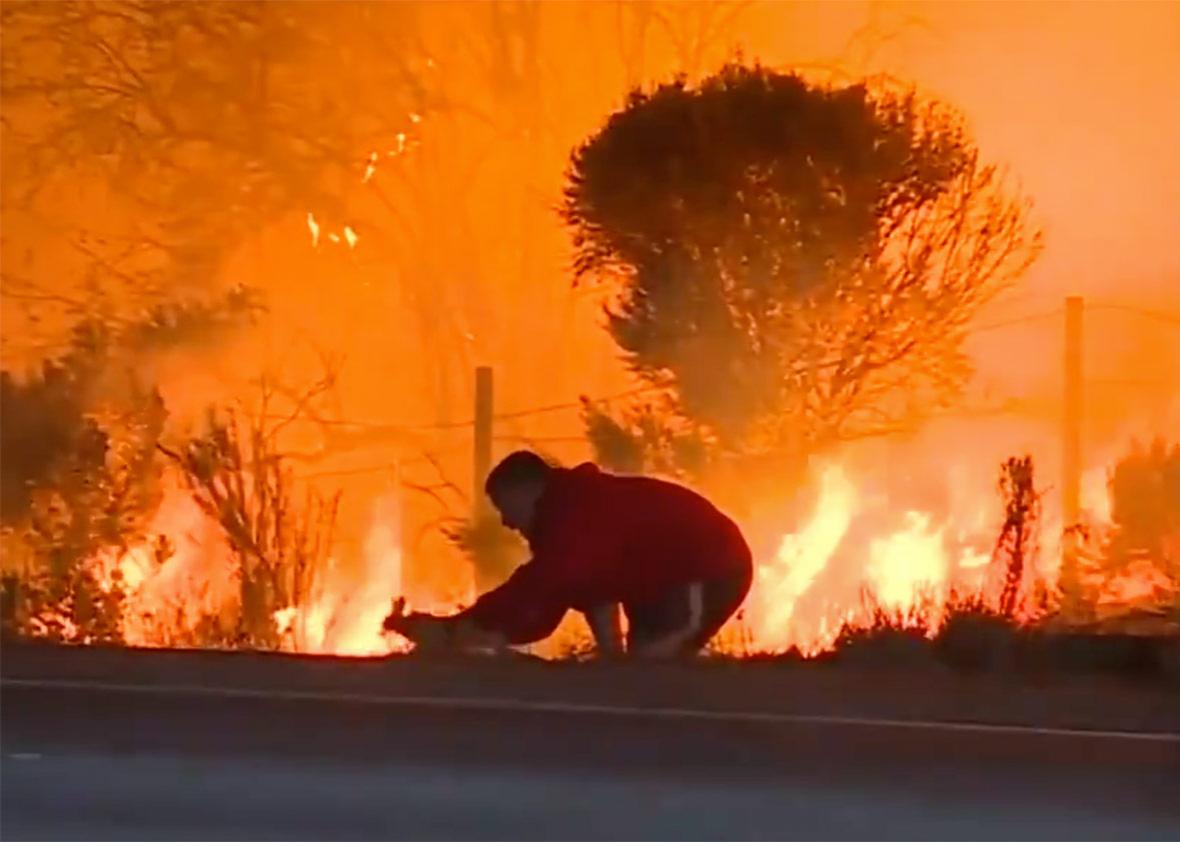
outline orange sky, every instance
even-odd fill
[[[768,63],[829,61],[842,56],[851,71],[883,72],[918,83],[923,89],[960,107],[966,114],[988,159],[1008,163],[1037,203],[1048,234],[1048,248],[1024,295],[1047,300],[1067,292],[1097,294],[1132,283],[1139,293],[1180,300],[1180,252],[1172,246],[1180,229],[1176,214],[1180,206],[1180,92],[1180,2],[819,2],[767,4],[753,11],[760,25],[748,28],[747,54],[763,57]],[[867,23],[882,38],[863,33],[858,46],[848,47],[848,38]]]

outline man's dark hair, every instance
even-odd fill
[[[485,483],[485,489],[489,496],[497,489],[524,482],[545,482],[554,469],[538,454],[525,450],[520,450],[512,453],[499,462],[490,472]]]

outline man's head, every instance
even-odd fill
[[[505,458],[489,473],[485,485],[487,494],[500,513],[504,525],[527,535],[531,529],[537,504],[555,470],[537,454],[524,450],[514,452]]]

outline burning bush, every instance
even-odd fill
[[[340,494],[324,499],[312,488],[307,489],[302,507],[296,508],[292,474],[277,449],[275,428],[265,426],[266,402],[254,421],[243,424],[235,412],[209,413],[206,432],[175,450],[163,450],[181,470],[187,486],[203,511],[221,526],[228,540],[239,587],[239,598],[231,638],[236,644],[253,648],[278,648],[281,634],[275,619],[280,611],[299,608],[310,596],[318,574],[322,573],[331,550]]]
[[[109,371],[116,337],[96,322],[78,325],[71,348],[60,360],[46,362],[40,371],[22,381],[6,371],[0,374],[0,460],[4,464],[2,509],[6,627],[72,643],[121,641],[122,594],[119,580],[106,577],[87,563],[101,548],[124,547],[137,537],[158,498],[158,467],[154,450],[167,414],[157,391],[142,386],[128,373],[120,398],[98,402],[93,394],[97,381]]]
[[[156,304],[132,320],[107,317],[96,302],[92,314],[76,323],[65,351],[25,377],[6,370],[0,373],[0,522],[3,528],[5,628],[72,642],[121,642],[126,585],[118,568],[94,560],[117,555],[141,539],[148,519],[161,501],[161,470],[156,451],[168,414],[158,389],[140,378],[137,367],[144,355],[201,342],[252,319],[261,305],[247,289],[236,289],[217,298]]]

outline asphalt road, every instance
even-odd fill
[[[0,838],[102,839],[889,839],[1180,839],[1180,732],[1157,710],[1163,730],[1082,730],[1030,724],[988,725],[788,711],[651,706],[622,701],[588,704],[415,694],[360,686],[341,691],[249,684],[122,682],[101,675],[39,677],[5,668],[0,709]]]

